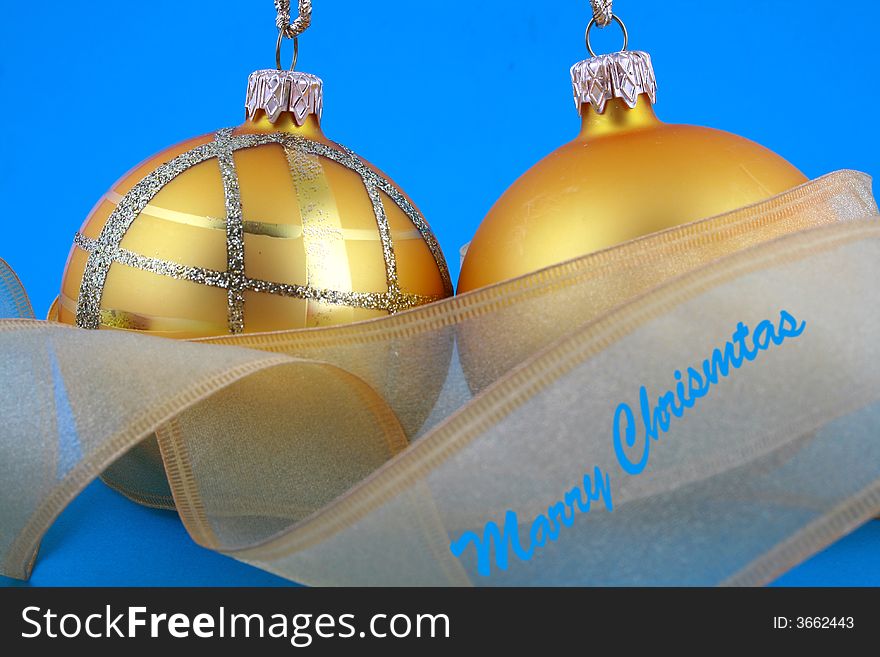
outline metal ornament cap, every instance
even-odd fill
[[[310,114],[320,119],[323,107],[323,83],[321,79],[311,74],[296,71],[269,69],[255,71],[249,76],[245,106],[248,119],[253,120],[258,110],[263,110],[270,122],[275,123],[284,111],[291,113],[297,125],[302,126]]]
[[[577,63],[570,69],[575,103],[580,114],[583,104],[591,104],[598,113],[603,113],[608,100],[619,97],[631,108],[635,107],[639,94],[647,94],[652,104],[656,102],[656,81],[650,55],[642,51],[621,51],[615,53],[600,55]]]

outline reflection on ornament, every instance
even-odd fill
[[[657,88],[649,54],[625,51],[578,62],[571,70],[576,105],[582,117],[582,131],[573,141],[556,150],[521,176],[498,200],[479,227],[466,253],[458,284],[458,293],[465,292],[665,229],[755,203],[807,181],[804,175],[781,157],[745,138],[710,128],[662,123],[652,108]]]
[[[451,295],[451,284],[438,242],[415,205],[385,176],[348,149],[328,140],[320,129],[321,80],[308,74],[270,70],[253,73],[248,85],[248,120],[241,126],[190,140],[167,150],[132,170],[103,197],[77,234],[62,283],[57,319],[87,328],[113,327],[181,338],[337,324],[386,315]]]

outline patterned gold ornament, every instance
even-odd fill
[[[571,68],[576,105],[583,119],[580,135],[529,169],[502,195],[482,222],[466,253],[458,284],[460,293],[526,273],[655,232],[758,202],[807,181],[804,175],[780,156],[745,138],[710,128],[662,123],[655,115],[652,104],[656,96],[656,84],[650,57],[644,53],[625,51],[591,58]]]
[[[348,149],[329,140],[321,130],[322,84],[316,76],[290,71],[266,70],[252,74],[248,83],[247,119],[242,126],[199,137],[169,148],[127,173],[97,204],[77,234],[67,263],[56,311],[58,320],[83,327],[148,331],[157,335],[182,338],[339,324],[386,315],[449,296],[453,291],[445,262],[436,239],[421,213],[407,196],[382,173]]]
[[[249,77],[246,102],[247,119],[242,125],[191,139],[166,150],[131,170],[101,198],[75,237],[62,282],[61,292],[49,318],[89,329],[133,330],[179,339],[335,325],[385,316],[452,295],[449,273],[436,238],[414,203],[378,169],[324,135],[320,123],[323,104],[321,79],[303,72],[260,70]],[[374,356],[380,370],[362,373],[379,386],[409,385],[412,410],[400,428],[413,436],[430,412],[442,386],[453,345],[449,341],[433,367],[425,367],[418,344],[398,344]],[[154,507],[175,508],[156,438],[151,436],[117,460],[101,474],[107,484],[135,501]],[[371,461],[352,443],[350,457],[354,464]],[[282,37],[298,35],[281,29],[275,51],[278,59]]]

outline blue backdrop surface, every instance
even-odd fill
[[[275,30],[273,2],[153,0],[150,4],[102,1],[76,3],[47,1],[39,3],[5,3],[0,30],[0,192],[3,226],[0,253],[22,277],[38,314],[43,315],[56,293],[73,234],[101,194],[132,165],[171,143],[242,121],[245,82],[249,71],[274,65]],[[299,68],[319,75],[325,82],[324,131],[382,168],[416,200],[436,231],[455,279],[458,273],[458,247],[469,239],[489,207],[512,181],[542,156],[573,137],[580,125],[570,97],[569,66],[586,56],[582,34],[590,13],[587,0],[536,3],[523,0],[484,0],[461,11],[451,2],[315,0],[314,24],[302,38]],[[614,5],[630,29],[630,47],[651,52],[659,82],[658,114],[666,121],[707,125],[747,136],[788,158],[811,178],[842,167],[875,173],[879,140],[874,110],[880,100],[874,40],[880,5],[872,0],[851,0],[843,11],[822,0],[730,3],[671,0],[618,0]],[[31,585],[284,584],[280,579],[193,545],[174,514],[141,508],[95,482],[67,509],[47,536]],[[780,584],[880,584],[880,523],[871,523],[783,577]],[[602,52],[618,49],[620,34],[613,28],[597,33],[593,45]]]

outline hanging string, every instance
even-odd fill
[[[310,25],[312,9],[312,0],[298,0],[298,15],[296,19],[291,22],[290,8],[291,0],[274,0],[274,4],[277,11],[276,25],[286,38],[295,38],[304,32]]]
[[[600,28],[608,26],[612,20],[612,0],[589,0],[593,10],[593,17],[596,23]]]

